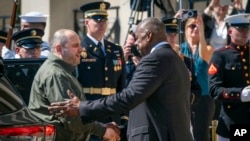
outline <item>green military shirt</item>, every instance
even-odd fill
[[[62,101],[69,98],[67,94],[67,90],[70,90],[83,101],[85,98],[81,85],[75,77],[74,75],[75,67],[65,62],[59,58],[52,54],[50,54],[46,60],[40,68],[35,76],[32,86],[31,91],[30,98],[28,106],[32,113],[45,122],[54,124],[56,127],[56,140],[59,141],[65,140],[66,141],[89,140],[90,134],[94,134],[100,137],[104,135],[106,129],[104,127],[101,123],[95,122],[83,125],[81,121],[80,117],[76,117],[72,118],[73,117],[57,118],[53,116],[55,115],[50,114],[48,110],[48,106],[53,102]]]

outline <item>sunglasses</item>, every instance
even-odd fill
[[[195,24],[192,24],[188,26],[189,28],[193,29],[197,27]]]

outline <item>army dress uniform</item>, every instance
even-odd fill
[[[106,40],[104,40],[105,48],[106,55],[104,56],[98,51],[96,50],[100,50],[94,42],[87,36],[82,40],[83,51],[81,54],[81,62],[78,67],[78,71],[79,75],[78,79],[79,81],[82,85],[87,98],[88,99],[92,100],[120,92],[125,86],[125,65],[124,61],[123,54],[121,47],[114,44]]]
[[[88,100],[93,100],[97,99],[120,92],[125,86],[126,76],[125,67],[125,63],[123,55],[122,47],[108,41],[102,37],[101,41],[96,39],[88,33],[82,40],[81,44],[83,48],[81,55],[81,62],[78,66],[78,81],[82,84],[85,95]],[[97,24],[105,24],[107,23],[97,23],[99,22],[106,22],[108,14],[107,10],[111,4],[107,2],[93,2],[82,5],[80,9],[84,12],[85,19],[95,20]],[[121,125],[124,120],[121,120],[121,115],[112,115],[112,116],[100,119],[99,121],[105,123],[111,122],[113,121],[120,125]]]
[[[221,109],[218,126],[217,127],[217,134],[224,137],[229,138],[229,131],[230,125],[235,124],[250,124],[250,102],[242,102],[240,96],[241,98],[241,93],[243,88],[250,85],[250,65],[249,67],[250,59],[250,47],[248,43],[244,45],[240,46],[236,45],[231,42],[230,44],[226,46],[215,51],[212,57],[210,62],[208,71],[210,80],[209,84],[209,88],[210,96],[216,100],[220,101],[222,105],[221,104]]]

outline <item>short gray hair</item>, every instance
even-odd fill
[[[59,44],[63,47],[65,47],[68,42],[68,38],[66,32],[70,31],[67,29],[61,29],[57,31],[54,33],[54,34],[52,39],[50,43],[51,48],[51,52],[53,53],[55,52],[55,48],[57,44]]]

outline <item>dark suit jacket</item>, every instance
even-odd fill
[[[127,88],[123,89],[123,91],[117,94],[109,96],[105,98],[92,101],[81,102],[80,107],[80,115],[83,123],[86,123],[108,115],[126,111],[130,109],[127,134],[129,141],[191,141],[192,139],[190,131],[190,80],[187,68],[181,59],[172,49],[169,45],[162,45],[146,56],[143,57],[137,67],[133,77]]]

